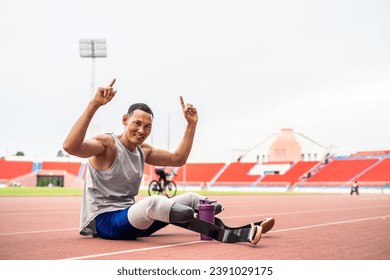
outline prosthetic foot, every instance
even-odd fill
[[[238,227],[230,227],[224,224],[222,220],[216,217],[215,218],[215,225],[225,229],[234,229],[247,228],[251,228],[252,226],[252,224],[255,225],[261,225],[263,229],[262,228],[262,233],[264,234],[271,230],[273,227],[275,223],[275,219],[271,217],[268,217],[258,222],[253,223],[245,225]]]
[[[251,226],[250,232],[249,233],[248,240],[251,244],[256,245],[260,241],[263,229],[261,226],[256,225],[252,223]]]

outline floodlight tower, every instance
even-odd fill
[[[106,44],[106,39],[79,39],[80,53],[81,58],[91,58],[92,63],[91,78],[91,99],[95,92],[95,58],[103,58],[107,57]],[[98,125],[91,123],[89,127],[88,134],[90,136],[97,134],[99,131]]]

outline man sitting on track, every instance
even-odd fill
[[[74,124],[64,142],[63,147],[69,154],[84,158],[89,158],[82,199],[80,223],[80,235],[97,236],[108,239],[135,239],[142,236],[148,236],[170,223],[184,225],[191,222],[191,230],[198,231],[204,231],[204,225],[199,225],[196,221],[195,213],[201,200],[207,200],[207,198],[195,193],[188,193],[174,197],[170,199],[164,196],[150,196],[135,202],[135,197],[138,193],[143,175],[145,162],[152,165],[165,166],[180,166],[186,163],[191,150],[198,119],[197,109],[191,104],[185,104],[180,95],[180,102],[187,125],[181,142],[174,152],[157,149],[144,142],[151,132],[153,120],[153,112],[146,104],[136,103],[130,106],[127,113],[121,118],[124,129],[121,135],[107,134],[96,135],[90,139],[85,139],[88,127],[94,115],[99,108],[111,101],[117,92],[113,87],[115,79],[106,87],[99,87],[94,96],[82,114]],[[259,241],[261,234],[272,228],[274,222],[272,218],[267,220],[265,230],[260,226],[261,221],[251,228],[251,236],[247,239],[255,244]],[[214,202],[216,215],[223,210],[222,204]]]

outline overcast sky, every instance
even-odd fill
[[[45,158],[55,156],[70,128],[86,106],[91,96],[91,59],[79,57],[79,38],[103,38],[107,40],[107,58],[95,59],[95,86],[106,85],[115,77],[118,94],[109,104],[99,110],[93,121],[100,126],[101,132],[122,133],[121,117],[132,102],[146,102],[155,112],[154,132],[148,141],[161,148],[175,149],[182,137],[185,125],[179,102],[179,95],[197,107],[199,114],[199,123],[190,162],[209,162],[232,161],[233,149],[248,149],[282,128],[290,128],[311,138],[325,146],[337,146],[339,155],[364,150],[390,149],[390,0],[262,1],[187,1],[69,0],[65,1],[43,0],[0,0],[0,81],[1,85],[0,118],[0,156],[14,154],[21,150],[28,156]]]

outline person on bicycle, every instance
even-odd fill
[[[165,167],[159,166],[160,167],[155,167],[155,173],[159,176],[158,181],[161,182],[162,182],[162,186],[163,190],[162,194],[165,195],[166,195],[166,190],[168,183],[168,181],[170,174],[171,173],[167,172]],[[173,174],[175,174],[173,170],[174,169],[171,169]]]
[[[145,142],[152,129],[154,115],[149,106],[143,103],[132,104],[122,118],[123,130],[121,134],[102,134],[86,139],[86,133],[92,119],[97,111],[112,100],[118,91],[113,88],[115,79],[106,87],[99,87],[84,111],[71,128],[63,144],[64,150],[69,154],[83,158],[89,158],[87,171],[83,189],[80,220],[80,234],[87,236],[99,236],[106,239],[135,239],[142,236],[148,236],[170,223],[185,223],[193,220],[195,211],[201,201],[208,198],[198,194],[189,192],[169,199],[165,196],[151,196],[135,201],[141,185],[145,163],[156,166],[181,166],[185,164],[191,151],[198,119],[197,109],[191,104],[185,104],[180,95],[180,102],[183,114],[187,122],[182,140],[175,151],[171,152],[153,147]],[[222,205],[217,202],[213,202],[216,206],[216,214],[223,210]]]
[[[169,173],[167,172],[166,171],[164,167],[155,167],[155,173],[159,176],[158,181],[163,181],[163,185],[166,186],[167,182],[167,177]]]
[[[161,182],[162,182],[162,186],[163,190],[162,194],[165,195],[166,195],[166,191],[167,181],[168,172],[166,172],[164,167],[156,167],[155,169],[155,173],[159,176],[158,181]]]

